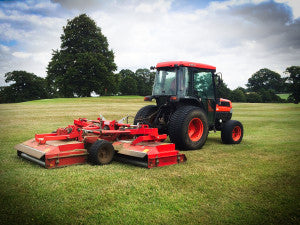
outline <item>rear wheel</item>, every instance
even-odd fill
[[[223,126],[221,130],[221,138],[223,143],[228,144],[238,144],[242,141],[243,135],[243,126],[239,121],[233,120],[228,120]]]
[[[145,106],[138,111],[134,119],[134,124],[141,123],[148,124],[151,128],[153,121],[154,118],[149,117],[157,111],[157,106],[155,105],[148,105],[146,106]]]
[[[89,155],[88,157],[90,162],[96,165],[102,165],[109,164],[112,160],[114,156],[115,152],[113,145],[109,142],[105,140],[99,140],[94,143],[93,143],[89,149]]]
[[[200,108],[192,106],[183,106],[175,111],[175,113],[171,117],[169,125],[169,134],[171,142],[175,143],[177,148],[182,149],[189,149],[193,150],[195,149],[199,149],[203,146],[206,141],[208,133],[208,124],[207,117],[203,110]]]

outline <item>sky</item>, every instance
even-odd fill
[[[148,68],[155,65],[159,62],[181,60],[209,64],[217,67],[217,72],[222,72],[223,79],[230,89],[244,87],[251,75],[260,69],[267,68],[277,72],[284,76],[284,70],[288,67],[294,65],[300,66],[300,0],[155,0],[83,0],[39,0],[17,1],[0,1],[0,86],[6,85],[4,74],[16,70],[24,70],[46,78],[46,68],[51,59],[52,51],[60,48],[60,37],[67,22],[76,16],[85,13],[92,18],[101,29],[103,34],[107,37],[110,49],[114,51],[118,72],[122,69],[130,69],[134,71],[140,68]]]

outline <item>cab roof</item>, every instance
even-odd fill
[[[180,66],[193,67],[197,68],[206,69],[216,70],[216,67],[210,65],[198,63],[185,61],[171,61],[167,62],[161,62],[156,65],[156,68],[167,67],[174,67],[175,65]]]

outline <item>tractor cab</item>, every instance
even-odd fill
[[[204,64],[184,62],[170,62],[166,63],[159,63],[156,67],[157,71],[154,83],[152,95],[155,96],[175,96],[183,98],[190,97],[215,98],[213,76],[214,78],[215,67],[209,66]]]
[[[212,66],[204,64],[189,62],[177,61],[175,62],[163,62],[157,64],[156,69],[157,70],[151,98],[155,98],[159,106],[170,102],[176,103],[180,102],[202,107],[208,115],[209,124],[214,124],[214,114],[216,107],[215,81],[214,77],[216,68]]]

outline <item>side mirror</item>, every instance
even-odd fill
[[[223,73],[219,72],[215,74],[216,80],[217,78],[216,86],[220,87],[219,86],[221,85],[222,81],[222,74]]]
[[[150,69],[151,70],[155,70],[157,68],[155,66],[151,66]]]

